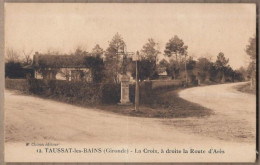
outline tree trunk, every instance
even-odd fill
[[[188,84],[188,76],[186,63],[186,55],[185,57],[185,68],[186,80],[186,84]]]
[[[225,83],[225,75],[223,71],[222,76],[221,83]]]

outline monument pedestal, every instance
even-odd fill
[[[130,79],[127,75],[123,75],[121,78],[121,97],[119,105],[132,105],[131,101],[130,103],[129,94],[129,85]]]

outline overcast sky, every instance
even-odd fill
[[[252,37],[256,31],[256,16],[254,4],[175,4],[171,3],[159,4],[131,4],[127,3],[121,4],[88,4],[73,3],[66,4],[30,3],[8,3],[5,7],[5,46],[20,51],[24,49],[27,51],[33,50],[42,53],[46,52],[48,49],[57,50],[64,53],[69,53],[75,50],[78,45],[90,52],[95,44],[99,44],[104,50],[108,47],[108,43],[117,32],[122,36],[127,45],[127,50],[135,52],[141,49],[146,42],[148,38],[154,38],[159,44],[160,51],[163,52],[166,42],[175,35],[178,35],[188,47],[188,54],[196,57],[205,56],[212,56],[214,60],[217,55],[221,50],[230,60],[230,65],[235,68],[245,65],[248,60],[245,50],[249,37]]]

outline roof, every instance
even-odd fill
[[[27,65],[25,66],[21,67],[24,69],[33,69],[33,66],[31,65]]]
[[[78,55],[51,55],[36,54],[33,58],[33,66],[42,66],[52,68],[79,68],[86,67],[85,64],[85,57],[87,57],[88,56]]]
[[[159,76],[167,76],[168,75],[166,71],[159,73]]]
[[[158,66],[157,71],[159,74],[162,73],[166,72],[166,67],[159,67]]]

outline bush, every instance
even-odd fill
[[[60,80],[51,80],[47,81],[43,80],[31,79],[33,80],[29,80],[30,88],[30,92],[34,94],[42,95],[44,96],[57,98],[66,102],[72,103],[89,104],[114,104],[119,102],[120,100],[120,84],[112,84],[92,83],[88,83],[79,81],[77,82],[72,82]]]
[[[121,92],[121,85],[119,84],[102,84],[102,99],[101,97],[102,103],[107,104],[115,103],[113,104],[115,104],[120,102]]]
[[[97,104],[115,104],[120,102],[121,92],[121,84],[115,84],[93,83],[88,83],[79,81],[77,82],[73,82],[61,80],[52,80],[28,79],[29,80],[24,79],[20,80],[6,79],[6,88],[11,89],[15,89],[42,96],[52,98],[69,103],[76,104],[84,105]],[[158,81],[144,81],[140,83],[139,93],[140,95],[140,104],[150,104],[157,93],[162,91],[181,87],[182,83],[183,82],[174,80],[172,81]],[[129,84],[129,97],[131,102],[135,103],[135,84]]]
[[[29,88],[29,92],[35,94],[43,94],[44,92],[48,87],[48,86],[47,82],[42,80],[36,79],[30,79],[28,80]]]
[[[18,62],[9,62],[5,64],[5,77],[12,78],[16,78],[14,79],[20,78],[24,78],[26,77],[24,69],[22,68],[22,64]]]
[[[25,93],[29,93],[29,85],[27,80],[25,79],[8,79],[8,77],[5,81],[5,87],[8,89],[14,90],[18,90]]]

